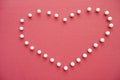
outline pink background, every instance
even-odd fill
[[[120,0],[0,0],[0,80],[120,80]],[[89,48],[93,43],[98,41],[100,37],[105,37],[106,39],[105,43],[100,45],[98,49],[94,50],[92,54],[90,54],[86,60],[82,59],[81,63],[72,68],[68,65],[70,61],[75,61],[75,58],[79,56]],[[103,14],[103,11],[107,9],[110,10],[110,14],[113,18],[113,22],[115,26],[111,31],[111,35],[108,38],[104,36],[104,31],[108,30],[107,25],[106,18]],[[18,29],[20,25],[18,20],[21,18],[25,18],[25,25],[24,23],[25,31],[23,32],[25,35],[25,39],[20,41],[19,36],[20,32]],[[43,59],[41,55],[36,55],[36,50],[40,48],[44,52],[48,53],[49,57],[47,60]],[[29,49],[29,46],[27,47],[24,46],[24,40],[29,40],[31,44],[35,45],[35,51],[31,52]],[[75,18],[71,19],[69,17],[69,12],[76,12],[77,9],[82,9],[82,15],[75,15]],[[58,61],[62,62],[62,66],[67,65],[69,66],[69,70],[66,72],[61,68],[57,68],[55,64]],[[86,13],[86,9],[89,5],[93,9],[91,13]],[[98,15],[94,11],[96,7],[101,7],[101,11]],[[60,20],[64,17],[68,17],[68,22],[65,24]],[[49,58],[54,56],[55,60],[54,64],[49,63]],[[54,19],[53,15],[56,12],[60,14],[60,16],[58,19]],[[42,11],[42,14],[37,16],[36,11],[39,7]],[[30,12],[34,14],[32,19],[27,18],[27,14]],[[53,14],[47,17],[46,15],[47,10],[51,10]]]

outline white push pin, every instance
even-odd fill
[[[100,45],[98,43],[94,43],[93,46],[95,48],[96,48]]]
[[[107,10],[105,11],[104,12],[104,13],[106,16],[110,14],[111,13]]]
[[[110,34],[110,31],[106,31],[105,34],[107,36],[111,35]]]
[[[92,49],[90,48],[89,47],[87,51],[89,52],[87,53],[92,53]]]
[[[20,23],[24,23],[24,19],[22,17],[20,20]]]
[[[76,62],[78,63],[82,61],[81,60],[80,58],[76,58]]]
[[[28,13],[28,17],[31,18],[32,18],[32,13]]]
[[[93,8],[89,7],[87,9],[88,12],[92,11],[92,9]]]
[[[43,56],[44,59],[45,57],[45,60],[48,56],[49,55],[45,53]]]
[[[105,39],[104,38],[100,38],[100,42],[103,43],[105,42]]]
[[[81,14],[81,10],[77,10],[77,13],[78,15]]]
[[[61,67],[61,63],[59,62],[58,61],[56,65],[58,66],[56,67]]]
[[[110,15],[107,19],[108,21],[112,21],[112,17]]]
[[[58,12],[57,14],[56,12],[54,15],[55,18],[58,18],[59,16]]]
[[[72,18],[76,15],[74,13],[70,13],[70,17]]]
[[[63,22],[67,22],[67,18],[63,18]]]
[[[65,72],[66,71],[68,70],[68,66],[64,66],[63,68]]]
[[[55,61],[54,58],[50,58],[50,62],[53,63]]]
[[[40,14],[41,12],[41,10],[39,9],[37,9],[37,13]]]
[[[112,24],[111,22],[108,27],[111,28],[115,27],[114,26],[113,22]]]
[[[83,58],[87,58],[87,54],[85,53],[83,53],[82,56]]]
[[[52,14],[51,11],[47,11],[47,15],[50,16]]]
[[[23,31],[24,29],[23,25],[22,27],[21,25],[19,28],[20,31]]]
[[[25,41],[24,43],[26,46],[29,45],[29,41]]]
[[[24,38],[24,34],[20,34],[19,38],[20,37],[22,40]]]
[[[34,46],[30,46],[30,50],[32,51],[36,48]]]
[[[41,55],[40,54],[43,52],[41,50],[37,50],[37,54]]]
[[[99,13],[100,12],[100,8],[96,8],[96,12]]]
[[[75,65],[74,61],[73,63],[72,61],[70,64],[71,67],[74,67]]]

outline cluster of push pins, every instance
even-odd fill
[[[89,56],[86,54],[90,54],[94,51],[93,50],[92,48],[88,48],[87,52],[82,54],[82,58],[79,57],[75,59],[75,61],[70,62],[69,66],[70,65],[72,67],[74,67],[76,63],[80,63],[83,57],[83,59],[85,59]],[[108,28],[112,29],[114,26],[114,25],[112,22],[111,24],[112,18],[110,15],[109,17],[110,13],[108,10],[106,10],[102,13],[106,16],[107,16],[107,21],[109,22],[108,27]],[[101,38],[100,38],[99,42],[101,43],[96,43],[96,42],[91,46],[94,48],[98,48],[99,44],[104,43],[105,42],[105,38],[103,37]],[[70,68],[66,65],[63,66],[63,68],[61,62],[56,62],[58,63],[55,63],[58,68],[62,67],[64,71],[66,71]],[[55,59],[53,58],[49,58],[47,53],[44,53],[43,56],[43,58],[47,59],[48,57],[50,62],[50,63],[54,63],[55,61]],[[71,12],[69,16],[72,18],[75,17],[76,14],[79,15],[80,15],[82,11],[81,10],[77,10],[76,13],[72,13]],[[28,48],[32,51],[35,50],[35,46],[32,45]],[[25,46],[28,46],[29,45],[29,41],[27,40],[25,40],[24,43]],[[38,8],[36,12],[38,15],[41,14],[42,11],[39,9]],[[43,52],[41,50],[37,50],[36,54],[37,53],[39,55],[41,55]],[[98,13],[102,10],[100,8],[96,8],[95,11],[97,13]],[[57,13],[55,13],[54,16],[55,18],[59,18],[60,15]],[[110,35],[110,31],[106,31],[105,34],[105,36],[109,36]],[[21,40],[22,39],[25,37],[24,34],[20,34],[19,36]],[[89,6],[87,9],[87,12],[91,12],[92,10],[91,6],[90,8]],[[21,24],[25,22],[26,21],[22,18],[21,17],[20,22]],[[51,11],[47,11],[47,15],[50,16],[51,16],[52,12]],[[28,13],[28,18],[32,18],[33,14],[32,16],[32,13]],[[67,22],[68,19],[66,17],[62,19],[63,22]],[[19,28],[20,31],[23,31],[24,29],[23,25],[22,27],[21,25]]]

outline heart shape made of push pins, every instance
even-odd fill
[[[110,15],[110,12],[107,10],[106,9],[103,13],[106,17],[107,15],[107,19],[105,19],[109,22],[108,27],[108,28],[112,29],[114,26],[114,24],[110,21],[112,21],[112,17],[108,15]],[[100,38],[99,42],[101,43],[97,43],[95,42],[92,46],[93,48],[97,48],[99,45],[100,44],[105,42],[105,38],[103,37],[101,38]],[[76,64],[81,62],[81,57],[79,57],[75,59],[77,61],[74,61],[70,62],[70,67],[74,67],[75,65]],[[83,57],[84,59],[88,57],[88,54],[93,52],[93,49],[92,48],[88,48],[87,53],[83,53],[82,55],[82,59]],[[77,13],[72,13],[74,12],[70,13],[69,17],[70,15],[70,18],[74,18],[76,14],[77,15],[80,15],[82,11],[79,9],[75,12]],[[95,11],[96,15],[97,14],[101,12],[101,9],[100,8],[96,8]],[[63,65],[62,64],[61,62],[56,62],[58,63],[55,63],[58,68],[59,68]],[[37,9],[36,13],[37,15],[41,15],[41,11],[42,13],[41,9]],[[92,10],[91,6],[90,8],[89,6],[86,10],[87,13],[90,13]],[[55,13],[54,16],[55,19],[58,19],[60,15],[61,14]],[[24,20],[26,19],[22,18],[21,17],[20,22],[23,26],[25,24],[22,24],[26,21]],[[110,35],[110,31],[108,30],[104,33],[106,37]],[[30,44],[28,40],[25,40],[24,43],[25,46],[28,46]],[[35,50],[35,46],[32,45],[28,48],[32,51]],[[68,66],[64,65],[63,68],[64,71],[66,71],[70,68]],[[66,17],[62,19],[63,23],[67,23],[68,19],[68,17],[67,19]],[[25,37],[23,33],[19,34],[21,35],[19,35],[20,39],[24,39],[24,37]],[[49,58],[50,63],[54,63],[55,59],[52,57],[53,58]],[[32,18],[33,16],[33,14],[32,13],[28,13],[28,18]],[[22,33],[24,30],[24,27],[22,26],[20,26],[19,29]],[[43,58],[46,58],[44,59],[48,58],[48,54],[46,53],[44,53],[43,56]],[[51,16],[52,12],[51,11],[47,11],[47,16]],[[43,53],[41,50],[37,50],[36,54],[37,53],[39,55]]]

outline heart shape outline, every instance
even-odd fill
[[[107,19],[108,22],[110,22],[108,26],[111,30],[112,29],[114,25],[113,24],[112,22],[111,24],[112,18],[113,17],[109,16],[109,11],[105,10],[107,11],[104,12],[105,16],[108,16]],[[88,53],[92,53],[92,48],[88,48],[87,53],[84,53],[83,52],[82,56],[84,59],[87,58],[87,54]],[[100,43],[104,43],[105,42],[105,38],[100,38]],[[65,72],[66,71],[68,70],[68,66],[65,65],[63,68]],[[76,60],[77,63],[81,62],[81,58],[78,57]],[[75,62],[71,62],[70,65],[72,67],[74,67],[76,63]],[[90,13],[92,8],[90,7],[88,7],[87,10],[88,13]],[[20,22],[22,25],[24,23],[24,19],[22,18],[21,17]],[[105,34],[107,36],[109,36],[110,35],[110,31],[106,31]],[[24,38],[24,34],[20,34],[19,36],[22,40]],[[94,43],[93,46],[95,48],[97,48],[98,47],[98,43]],[[30,50],[32,51],[36,48],[34,46],[30,46]],[[47,57],[48,59],[48,54],[44,53],[43,57],[46,59]],[[23,28],[25,27],[21,26],[19,28],[20,31],[23,31],[25,29]],[[28,18],[32,18],[32,14],[30,12],[28,15]],[[57,64],[57,67],[61,67],[61,63],[59,61]],[[67,18],[63,18],[63,22],[66,23],[67,22]],[[50,58],[50,62],[53,63],[54,62],[54,58]],[[51,16],[51,12],[49,10],[47,13],[48,16]],[[25,41],[25,45],[28,46],[29,44],[29,42],[27,41]],[[97,7],[96,9],[96,13],[99,13],[100,11]],[[74,17],[73,13],[74,14],[73,12],[71,15],[70,13],[70,18],[73,18]],[[37,12],[38,16],[41,12],[41,10],[38,11],[37,9]],[[54,17],[57,19],[58,18],[58,14],[56,15],[55,13]],[[36,52],[39,54],[43,53],[39,50]],[[79,15],[82,13],[79,14],[79,12],[76,13]]]

